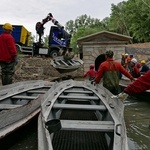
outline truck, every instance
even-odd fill
[[[68,50],[69,52],[73,50],[72,49],[70,46],[71,35],[67,33],[64,29],[64,25],[63,27],[53,16],[52,13],[49,13],[46,18],[44,18],[41,22],[37,22],[36,25],[35,30],[36,28],[36,32],[39,36],[39,38],[38,42],[34,43],[33,46],[33,55],[39,54],[42,55],[46,55],[51,57],[54,58],[60,55],[65,55],[65,54]],[[50,32],[48,42],[48,48],[44,47],[43,46],[43,40],[42,38],[44,34],[44,23],[45,25],[48,21],[52,21],[52,23],[56,26],[51,26],[50,28]]]
[[[12,36],[14,37],[16,45],[17,50],[21,52],[26,53],[32,54],[32,47],[30,45],[31,32],[30,32],[22,25],[13,25],[14,29],[12,32]],[[3,31],[3,26],[4,25],[0,24],[0,35]]]
[[[12,36],[14,37],[15,41],[15,43],[20,45],[23,46],[24,45],[25,46],[29,46],[30,44],[30,42],[31,32],[30,32],[22,25],[13,25],[14,29],[12,32]],[[1,23],[0,28],[0,35],[3,31],[3,26]]]
[[[46,18],[44,18],[41,22],[37,22],[35,26],[36,33],[38,34],[38,41],[33,43],[33,47],[29,45],[31,33],[23,26],[19,25],[13,25],[14,29],[12,33],[13,37],[15,38],[16,46],[17,50],[22,53],[27,53],[33,55],[31,56],[38,55],[43,55],[48,56],[54,58],[61,55],[65,55],[65,54],[68,50],[69,52],[73,50],[72,49],[70,46],[71,35],[67,33],[64,29],[64,25],[63,27],[53,16],[52,13],[49,13]],[[50,27],[50,30],[48,42],[48,47],[44,47],[43,39],[44,31],[45,27],[43,26],[49,21],[53,21],[51,22],[55,25]],[[0,25],[0,32],[1,34],[3,30],[2,27],[4,25]]]

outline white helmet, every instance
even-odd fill
[[[133,58],[132,60],[131,58],[131,63],[132,61],[135,65],[137,63],[137,59]]]

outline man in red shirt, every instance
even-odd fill
[[[94,64],[91,64],[90,66],[90,70],[87,71],[84,75],[84,77],[88,76],[89,78],[89,80],[91,80],[95,79],[97,73],[98,72],[94,70]]]
[[[143,75],[138,78],[134,82],[130,84],[125,88],[123,92],[118,95],[118,98],[122,100],[125,100],[128,96],[129,95],[136,93],[140,93],[150,89],[150,71],[147,72]]]
[[[140,77],[140,73],[139,69],[137,65],[137,60],[134,58],[132,58],[131,63],[131,67],[130,72],[133,77],[136,78]]]
[[[103,77],[103,86],[109,90],[112,94],[117,95],[119,92],[120,91],[119,82],[120,78],[119,80],[120,73],[124,74],[127,77],[132,80],[134,80],[134,79],[130,73],[120,64],[122,63],[113,60],[113,55],[114,55],[113,51],[110,51],[110,50],[106,52],[106,61],[103,62],[99,67],[99,68],[98,72],[96,76],[95,83],[98,84]]]
[[[13,80],[13,76],[15,71],[15,66],[16,62],[18,62],[17,52],[15,44],[15,41],[11,34],[13,30],[13,28],[11,24],[7,23],[6,22],[3,26],[4,31],[0,36],[0,61],[2,76],[2,85],[4,85],[11,84]]]

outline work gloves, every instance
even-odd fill
[[[15,65],[17,65],[18,61],[18,56],[16,56],[14,57]]]
[[[126,100],[128,96],[128,94],[124,92],[120,93],[117,95],[118,96],[116,97],[122,101]]]
[[[116,99],[116,98],[122,101],[126,100],[129,95],[128,95],[126,91],[124,91],[122,92],[117,95],[112,95],[111,97],[112,99]]]

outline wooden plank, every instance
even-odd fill
[[[81,131],[96,131],[109,132],[113,132],[114,130],[114,125],[113,121],[89,121],[73,120],[61,120],[62,129],[65,130],[74,130],[78,131],[76,130]]]
[[[27,96],[21,95],[17,95],[10,98],[15,99],[24,99],[25,101],[25,99],[29,100],[33,100],[39,97],[37,96]]]
[[[39,90],[29,90],[31,91],[27,91],[27,93],[31,93],[34,94],[32,93],[39,94],[45,94],[46,92],[47,91]]]
[[[74,66],[76,65],[70,62],[72,61],[67,61],[73,66]]]
[[[62,65],[57,61],[54,62],[58,65]]]
[[[84,91],[80,90],[82,91],[76,90],[65,90],[64,93],[78,93],[89,94],[93,94],[93,92],[91,91],[86,91],[82,90]]]
[[[69,66],[69,65],[62,60],[61,61],[64,65]]]
[[[53,107],[55,109],[76,109],[80,110],[78,109],[87,110],[97,110],[106,111],[107,110],[105,106],[103,105],[86,105],[72,104],[54,104]]]
[[[84,96],[78,95],[80,96],[76,95],[75,96],[71,95],[60,95],[59,98],[68,99],[78,99],[83,100],[81,99],[90,100],[99,100],[99,97],[95,96]]]
[[[11,109],[16,108],[22,106],[22,105],[9,104],[0,104],[0,110]]]

